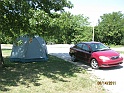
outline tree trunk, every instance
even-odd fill
[[[3,57],[2,54],[1,43],[0,46],[0,67],[2,67],[4,63]]]

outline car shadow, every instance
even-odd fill
[[[103,68],[99,68],[99,70],[105,70],[103,71],[107,70],[106,71],[110,70],[114,70],[121,69],[124,67],[121,65],[112,67]]]

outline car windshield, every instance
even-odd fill
[[[94,50],[94,52],[97,51],[103,51],[111,49],[110,48],[101,43],[91,43],[90,46],[93,52]]]

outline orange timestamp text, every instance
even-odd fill
[[[97,81],[97,85],[116,85],[116,81]]]

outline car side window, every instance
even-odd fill
[[[76,45],[77,50],[78,49],[82,49],[82,44],[80,43]]]
[[[89,51],[90,50],[88,46],[89,45],[83,44],[82,49],[85,51]]]

